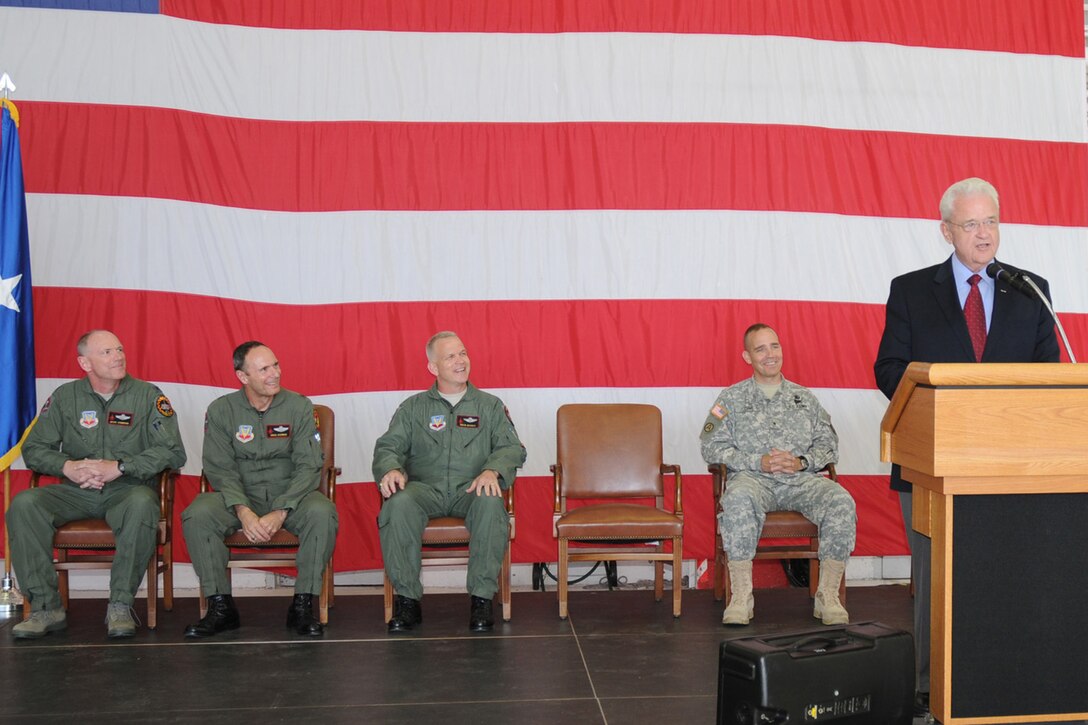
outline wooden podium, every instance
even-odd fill
[[[931,711],[944,725],[973,723],[1056,722],[1088,719],[1088,495],[1088,377],[1088,364],[912,364],[908,367],[881,424],[881,459],[901,465],[903,478],[913,484],[913,529],[932,537],[931,656]]]

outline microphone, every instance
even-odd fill
[[[1001,264],[995,261],[989,264],[986,269],[987,275],[993,279],[1003,281],[1011,287],[1029,296],[1033,296],[1032,284],[1030,278],[1019,271],[1011,273],[1000,265]]]
[[[997,261],[993,261],[986,268],[987,275],[996,280],[1003,281],[1011,287],[1029,296],[1037,297],[1048,310],[1058,329],[1060,336],[1071,362],[1076,363],[1076,359],[1069,344],[1065,331],[1050,302],[1030,276],[1019,271],[1011,273],[1000,265]]]

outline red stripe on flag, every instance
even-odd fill
[[[722,2],[639,0],[555,0],[551,2],[517,2],[498,4],[490,0],[462,0],[440,3],[429,0],[360,0],[355,2],[300,0],[272,3],[225,3],[212,0],[161,0],[160,13],[210,23],[276,28],[432,32],[528,33],[627,32],[702,34],[772,35],[839,41],[855,41],[1083,57],[1080,0],[1066,0],[1060,7],[1041,14],[1033,4],[1022,0],[805,0],[733,0]]]
[[[284,366],[287,386],[314,395],[350,392],[422,389],[434,381],[425,368],[422,346],[435,330],[454,329],[461,334],[474,360],[473,381],[485,388],[659,387],[718,387],[752,374],[740,356],[742,332],[756,320],[775,326],[784,343],[786,376],[807,387],[875,388],[872,366],[884,320],[883,305],[765,300],[606,300],[414,302],[295,306],[156,292],[42,287],[35,289],[37,374],[41,377],[79,377],[72,345],[83,332],[107,322],[127,346],[133,373],[141,378],[225,387],[238,385],[229,363],[233,347],[246,340],[260,339],[274,349]],[[1072,340],[1088,340],[1088,315],[1062,315]]]
[[[399,210],[707,209],[770,210],[936,219],[936,201],[953,180],[978,175],[1002,189],[1002,220],[1040,225],[1088,226],[1087,145],[788,126],[688,123],[442,123],[288,122],[229,118],[161,108],[29,102],[23,104],[27,191],[165,198],[235,207],[290,211]]]
[[[434,381],[425,368],[422,345],[436,330],[453,329],[461,333],[475,362],[472,379],[485,388],[575,387],[656,387],[721,386],[752,374],[740,357],[742,332],[756,319],[775,326],[784,341],[788,377],[811,387],[873,388],[872,362],[883,323],[882,305],[738,300],[610,300],[414,302],[295,306],[156,292],[48,287],[34,289],[38,371],[40,377],[78,377],[73,346],[80,334],[107,322],[127,346],[132,373],[142,378],[227,387],[237,386],[230,364],[231,350],[242,341],[258,338],[273,347],[284,367],[287,386],[314,395],[346,392],[421,389]]]

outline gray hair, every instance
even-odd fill
[[[953,183],[944,193],[940,201],[939,208],[942,222],[951,222],[954,202],[959,198],[971,195],[984,194],[990,197],[999,211],[1000,207],[998,193],[992,184],[980,178],[972,177]]]
[[[426,345],[426,355],[429,362],[436,362],[435,357],[435,348],[439,340],[450,338],[460,338],[455,332],[446,330],[435,333],[428,341]]]
[[[89,338],[97,333],[109,333],[109,330],[101,329],[93,329],[84,333],[77,341],[77,354],[80,356],[86,356],[88,346]]]

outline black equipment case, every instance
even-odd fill
[[[874,622],[867,622],[837,627],[825,627],[786,634],[773,634],[735,639],[721,642],[718,689],[718,725],[762,725],[833,722],[837,725],[912,725],[914,692],[914,649],[911,634]]]

